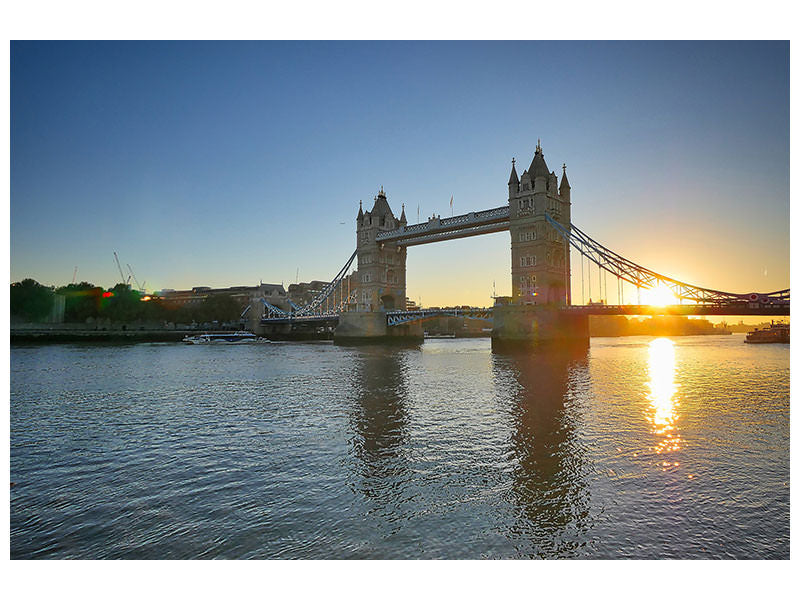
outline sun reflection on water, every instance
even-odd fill
[[[649,384],[650,392],[648,397],[650,402],[647,417],[651,425],[651,430],[658,438],[658,442],[654,449],[657,454],[679,450],[681,441],[677,429],[678,416],[677,411],[678,404],[675,398],[677,387],[675,380],[675,351],[674,344],[671,340],[664,338],[659,338],[652,341],[649,345],[649,359],[648,363],[650,378]]]

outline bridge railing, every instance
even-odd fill
[[[443,316],[462,317],[470,319],[492,321],[492,308],[470,308],[466,309],[456,308],[444,309],[428,309],[387,311],[387,325],[394,326],[414,321],[418,321]]]

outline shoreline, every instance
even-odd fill
[[[206,332],[225,331],[223,330],[126,330],[115,329],[111,330],[53,329],[12,329],[10,331],[10,344],[34,343],[39,344],[48,344],[82,342],[152,343],[153,342],[181,342],[185,336]],[[332,340],[331,333],[313,334],[306,332],[300,332],[296,334],[267,334],[260,336],[275,341],[317,341]],[[645,337],[660,336],[669,337],[732,335],[732,332],[694,333],[682,333],[660,334],[655,333],[628,335],[592,335],[591,338],[608,337]],[[429,338],[432,339],[454,339],[491,338],[490,333],[482,335],[458,335],[454,338]]]

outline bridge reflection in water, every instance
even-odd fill
[[[515,506],[516,520],[508,533],[510,539],[522,556],[539,557],[566,557],[579,555],[591,524],[589,491],[590,463],[586,455],[586,448],[580,439],[582,412],[578,399],[588,385],[588,367],[586,349],[543,354],[492,355],[493,370],[500,402],[505,403],[510,419],[511,431],[509,452],[513,457],[510,501]]]
[[[364,551],[375,557],[391,557],[391,550],[383,543],[400,538],[435,557],[444,552],[475,558],[474,548],[482,548],[485,556],[550,557],[582,556],[591,522],[589,488],[591,464],[581,439],[582,402],[589,384],[587,350],[537,355],[493,355],[485,351],[454,354],[444,349],[452,346],[443,341],[441,350],[398,349],[370,346],[352,349],[356,359],[348,421],[350,434],[349,484],[368,516]],[[439,378],[441,385],[427,395],[415,387],[413,373],[425,369],[425,379]],[[449,540],[430,536],[431,531],[453,530]],[[468,371],[459,375],[459,364]],[[477,378],[472,372],[487,373]]]
[[[491,354],[484,340],[439,340],[415,349],[368,346],[342,350],[350,355],[352,395],[346,404],[348,448],[343,464],[350,493],[347,510],[359,518],[347,521],[349,530],[360,540],[352,556],[376,558],[459,558],[504,557],[509,558],[701,556],[713,541],[715,555],[745,556],[752,544],[745,539],[726,540],[741,528],[752,531],[773,526],[751,513],[731,511],[730,481],[745,482],[753,476],[766,487],[753,489],[760,502],[783,492],[772,470],[744,476],[738,461],[730,460],[728,444],[750,444],[747,431],[732,439],[709,433],[714,427],[688,411],[692,396],[705,395],[714,383],[691,375],[691,361],[711,365],[721,347],[742,364],[751,349],[726,337],[681,340],[601,339],[588,350],[519,354]],[[714,411],[733,411],[742,393],[738,386],[718,399]],[[782,514],[778,505],[771,505],[778,520],[773,529],[782,536]],[[686,448],[686,438],[711,440],[706,446]],[[687,510],[680,527],[675,527],[676,506]],[[718,517],[737,523],[718,531]],[[716,471],[727,473],[722,480],[702,475]]]
[[[350,424],[353,434],[350,441],[355,456],[359,459],[361,476],[370,484],[364,486],[364,494],[374,497],[386,477],[396,478],[408,468],[401,459],[403,450],[409,439],[408,386],[405,376],[406,353],[389,351],[378,347],[365,347],[359,351],[354,379],[356,396],[353,400]]]

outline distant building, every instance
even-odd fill
[[[304,307],[310,304],[325,291],[330,282],[315,280],[309,282],[304,282],[288,285],[288,299],[298,307]],[[347,300],[350,294],[354,293],[357,285],[355,275],[351,274],[343,277],[341,284],[336,287],[321,305],[322,310],[328,309],[332,310],[337,308],[343,304],[348,304]]]
[[[314,280],[310,282],[301,282],[288,285],[288,299],[298,306],[302,307],[312,302],[315,297],[322,293],[329,282]]]
[[[163,290],[157,294],[167,308],[179,308],[186,305],[194,305],[202,303],[207,297],[215,295],[224,295],[231,296],[236,302],[240,304],[243,310],[249,305],[262,299],[282,309],[288,310],[289,306],[287,300],[288,296],[283,284],[266,284],[262,283],[257,286],[238,286],[223,288],[213,288],[206,286],[197,286],[189,290]]]

